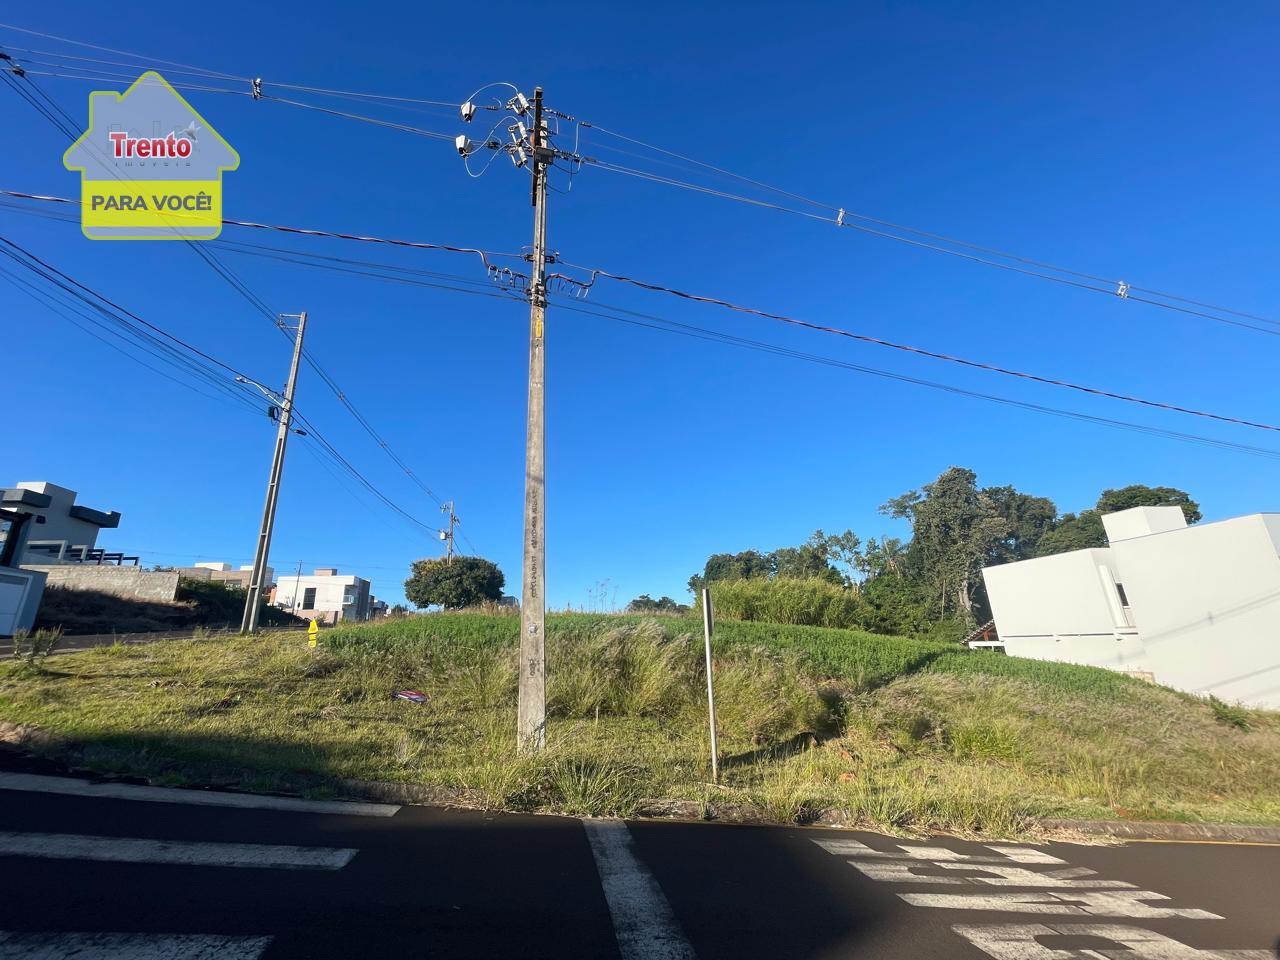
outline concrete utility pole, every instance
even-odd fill
[[[289,374],[280,412],[272,465],[268,480],[264,510],[254,556],[254,561],[241,628],[241,634],[254,632],[258,626],[259,608],[263,592],[263,580],[270,547],[287,441],[290,429],[296,383],[301,356],[307,315],[305,311],[296,316],[298,323]]]
[[[521,753],[541,752],[546,742],[545,645],[545,492],[544,317],[546,302],[546,238],[547,152],[543,142],[543,90],[539,86],[534,92],[534,118],[530,136],[532,172],[532,204],[535,210],[533,251],[529,292],[531,311],[529,357],[522,593],[518,702],[517,745]]]
[[[442,505],[441,511],[448,514],[448,527],[447,531],[441,531],[441,539],[446,542],[447,556],[447,563],[451,564],[452,558],[454,551],[454,527],[459,522],[454,511],[454,502],[450,501]]]

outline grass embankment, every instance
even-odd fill
[[[245,591],[236,585],[215,581],[205,581],[184,577],[179,580],[177,595],[174,601],[153,601],[118,596],[105,592],[54,585],[46,587],[35,623],[35,629],[60,630],[64,635],[118,634],[184,630],[196,627],[225,628],[239,625],[245,604]],[[260,622],[266,626],[305,625],[304,621],[264,602],[260,608]]]
[[[781,821],[803,820],[826,808],[848,808],[870,825],[906,830],[941,829],[1014,835],[1039,816],[1119,817],[1280,823],[1280,715],[1217,706],[1107,671],[1015,659],[951,646],[841,630],[721,621],[717,626],[716,679],[724,786],[708,785],[699,624],[689,619],[565,614],[549,616],[549,750],[537,759],[516,758],[514,748],[516,616],[442,615],[330,630],[314,653],[295,635],[220,638],[101,648],[47,660],[43,669],[12,662],[0,666],[0,719],[35,726],[74,742],[73,760],[96,770],[147,776],[158,782],[200,782],[260,789],[326,790],[340,777],[400,781],[466,789],[473,801],[496,807],[627,814],[644,798],[685,799],[707,805],[753,802]],[[421,689],[429,698],[422,706],[390,698],[394,689]]]

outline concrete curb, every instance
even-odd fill
[[[1047,830],[1121,839],[1178,841],[1280,843],[1280,827],[1253,825],[1206,823],[1045,819],[1039,822]]]
[[[1046,839],[1064,835],[1074,838],[1106,838],[1120,840],[1155,840],[1191,842],[1280,843],[1280,826],[1179,822],[1044,819],[1028,822],[1028,827]],[[867,823],[851,811],[833,808],[816,811],[794,824],[775,820],[763,806],[749,803],[713,803],[655,798],[642,800],[634,814],[635,818],[746,824],[796,826],[877,831],[875,825]],[[491,807],[479,790],[464,788],[343,778],[336,783],[345,798],[393,803],[483,810]],[[66,738],[32,726],[0,720],[0,748],[27,752],[66,763],[66,751],[77,746]]]

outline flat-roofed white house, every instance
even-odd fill
[[[998,633],[1009,655],[1099,666],[1138,674],[1186,692],[1280,710],[1280,514],[1257,514],[1188,526],[1179,507],[1140,507],[1103,516],[1109,547],[1080,550],[985,568],[983,574]]]
[[[311,575],[285,575],[278,578],[274,593],[274,605],[297,616],[333,624],[341,620],[365,621],[371,618],[370,581],[358,576],[340,574],[336,568],[316,568]]]

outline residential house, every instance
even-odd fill
[[[340,574],[337,568],[316,568],[311,575],[284,575],[278,578],[273,601],[274,605],[297,616],[332,624],[342,620],[365,621],[371,618],[370,581],[355,575]]]
[[[1179,507],[1140,507],[1103,516],[1109,545],[985,568],[983,574],[999,637],[1009,655],[1101,666],[1135,674],[1187,692],[1280,710],[1280,514],[1256,514],[1188,526]]]

